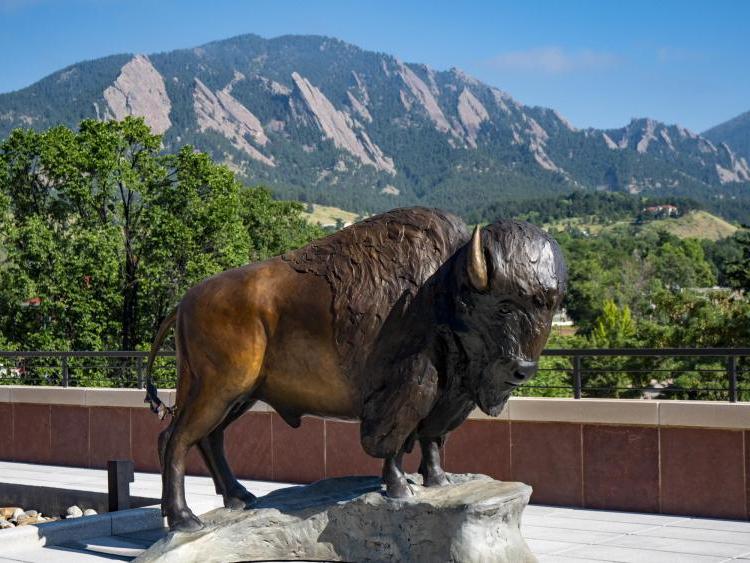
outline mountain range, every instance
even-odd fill
[[[498,201],[559,195],[578,189],[689,196],[706,202],[746,197],[750,192],[750,147],[735,130],[749,130],[750,113],[734,126],[729,122],[700,135],[681,127],[639,117],[618,130],[577,129],[554,109],[526,106],[504,91],[481,82],[457,69],[438,71],[424,65],[407,63],[387,54],[367,51],[336,39],[317,36],[286,36],[270,39],[244,35],[194,48],[148,55],[122,54],[74,64],[24,89],[0,95],[0,139],[16,127],[46,128],[60,123],[73,127],[83,118],[121,119],[129,115],[141,116],[162,139],[167,150],[189,143],[231,166],[247,183],[269,185],[280,196],[337,206],[363,213],[412,204],[434,205],[466,214]]]
[[[739,155],[750,161],[750,110],[732,119],[713,127],[702,133],[703,136],[715,143],[727,143]]]

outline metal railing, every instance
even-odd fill
[[[560,392],[563,397],[567,392],[577,399],[584,397],[607,397],[711,400],[750,401],[750,348],[611,348],[607,349],[547,349],[543,353],[537,378],[518,390],[520,395],[541,395],[537,391]]]
[[[518,389],[517,394],[524,396],[540,396],[605,397],[750,401],[750,348],[627,348],[623,349],[548,349],[543,352],[538,375],[530,383]],[[145,384],[145,364],[148,353],[137,351],[67,352],[51,351],[0,351],[0,384],[49,385],[68,387],[98,387],[143,388]],[[174,351],[158,353],[153,373],[157,386],[164,388],[174,387],[176,380]]]
[[[148,352],[142,351],[0,351],[0,385],[18,384],[23,385],[40,385],[70,387],[92,387],[145,388],[145,369]],[[163,351],[158,353],[153,372],[155,382],[161,387],[174,387],[176,380],[175,352]]]

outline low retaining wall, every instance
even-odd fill
[[[69,507],[78,505],[82,510],[89,509],[94,509],[100,514],[107,513],[109,509],[109,496],[107,492],[103,492],[44,486],[2,482],[2,477],[0,473],[0,501],[6,506],[24,507],[28,509],[32,508],[45,515],[64,515]],[[130,508],[138,508],[152,506],[160,503],[162,499],[145,497],[130,496]]]
[[[485,473],[499,479],[524,481],[534,488],[532,503],[742,519],[750,518],[750,403],[513,398],[499,419],[490,419],[478,411],[450,436],[442,453],[446,471]],[[138,471],[159,471],[155,439],[164,424],[142,404],[144,391],[133,390],[0,387],[0,460],[105,468],[108,459],[133,459]],[[259,405],[236,421],[226,432],[226,448],[230,462],[239,478],[307,482],[334,476],[380,473],[380,462],[367,456],[359,446],[359,424],[305,417],[299,429],[292,429],[266,405]],[[190,454],[188,469],[191,474],[208,474],[196,450]],[[417,450],[405,457],[407,469],[414,472],[418,464]],[[173,392],[160,392],[169,405],[173,402]]]

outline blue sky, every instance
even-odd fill
[[[619,127],[635,116],[647,116],[700,131],[750,109],[750,2],[742,0],[689,1],[588,0],[503,2],[499,1],[331,1],[127,0],[0,0],[0,93],[22,88],[50,73],[75,62],[121,52],[149,53],[191,46],[244,33],[256,33],[267,38],[284,34],[320,34],[333,36],[368,49],[391,53],[408,62],[422,62],[441,70],[456,66],[492,85],[504,89],[523,103],[555,108],[579,127]]]

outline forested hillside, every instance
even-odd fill
[[[565,304],[577,330],[574,335],[554,331],[548,348],[719,348],[746,347],[750,342],[750,302],[747,297],[750,286],[750,231],[737,231],[732,237],[716,241],[679,238],[665,231],[636,230],[624,226],[593,235],[579,229],[552,231],[564,250],[569,269],[569,290]],[[611,357],[589,359],[586,363],[585,396],[642,398],[641,388],[660,387],[660,397],[670,399],[727,399],[728,377],[725,362],[720,358],[672,357]],[[570,396],[572,381],[568,358],[546,357],[541,361],[544,369],[532,384],[543,387],[521,389],[523,395]],[[740,385],[740,400],[750,400],[750,382],[743,378]],[[746,358],[739,363],[746,370]]]
[[[143,349],[149,345],[160,322],[190,286],[217,272],[284,252],[325,234],[303,217],[306,207],[322,219],[338,212],[273,198],[267,189],[242,185],[231,170],[187,145],[172,153],[163,153],[161,136],[152,134],[141,119],[127,118],[123,122],[84,120],[77,131],[62,126],[39,132],[18,129],[0,144],[0,333],[0,349],[71,350]],[[526,219],[546,227],[563,246],[570,273],[569,290],[564,305],[575,323],[575,335],[554,335],[550,347],[580,347],[747,346],[750,341],[750,305],[746,296],[750,286],[750,232],[730,226],[734,235],[715,241],[698,232],[669,233],[672,226],[691,216],[712,217],[691,200],[649,198],[627,194],[579,191],[554,198],[519,202],[484,211],[489,220],[507,217]],[[703,369],[716,369],[715,363],[681,364],[679,368],[693,370],[668,383],[675,396],[692,396]],[[625,389],[601,393],[638,396],[627,387],[645,384],[616,369],[599,375],[589,383]],[[541,373],[537,383],[561,387],[569,384],[570,371],[556,358],[545,358],[545,367],[565,368]],[[113,384],[110,371],[85,371],[79,366],[80,385]],[[680,210],[676,216],[661,218],[643,212],[660,205]],[[59,376],[59,370],[33,371],[34,383]],[[529,393],[566,394],[558,388]],[[163,377],[173,377],[175,372],[166,369]]]
[[[231,167],[247,185],[266,184],[279,197],[337,206],[362,214],[416,203],[449,209],[468,216],[499,202],[559,195],[576,190],[621,192],[658,196],[687,196],[716,207],[727,217],[743,222],[750,190],[750,166],[728,144],[714,143],[677,125],[666,125],[643,117],[615,130],[576,129],[553,109],[527,106],[500,89],[482,83],[457,69],[437,71],[420,64],[405,63],[390,55],[366,51],[336,39],[312,36],[287,36],[270,39],[245,35],[195,48],[148,55],[119,55],[72,65],[20,91],[0,95],[0,139],[16,126],[41,130],[61,123],[75,128],[82,118],[106,119],[142,115],[154,133],[163,134],[165,150],[174,152],[187,142]]]

